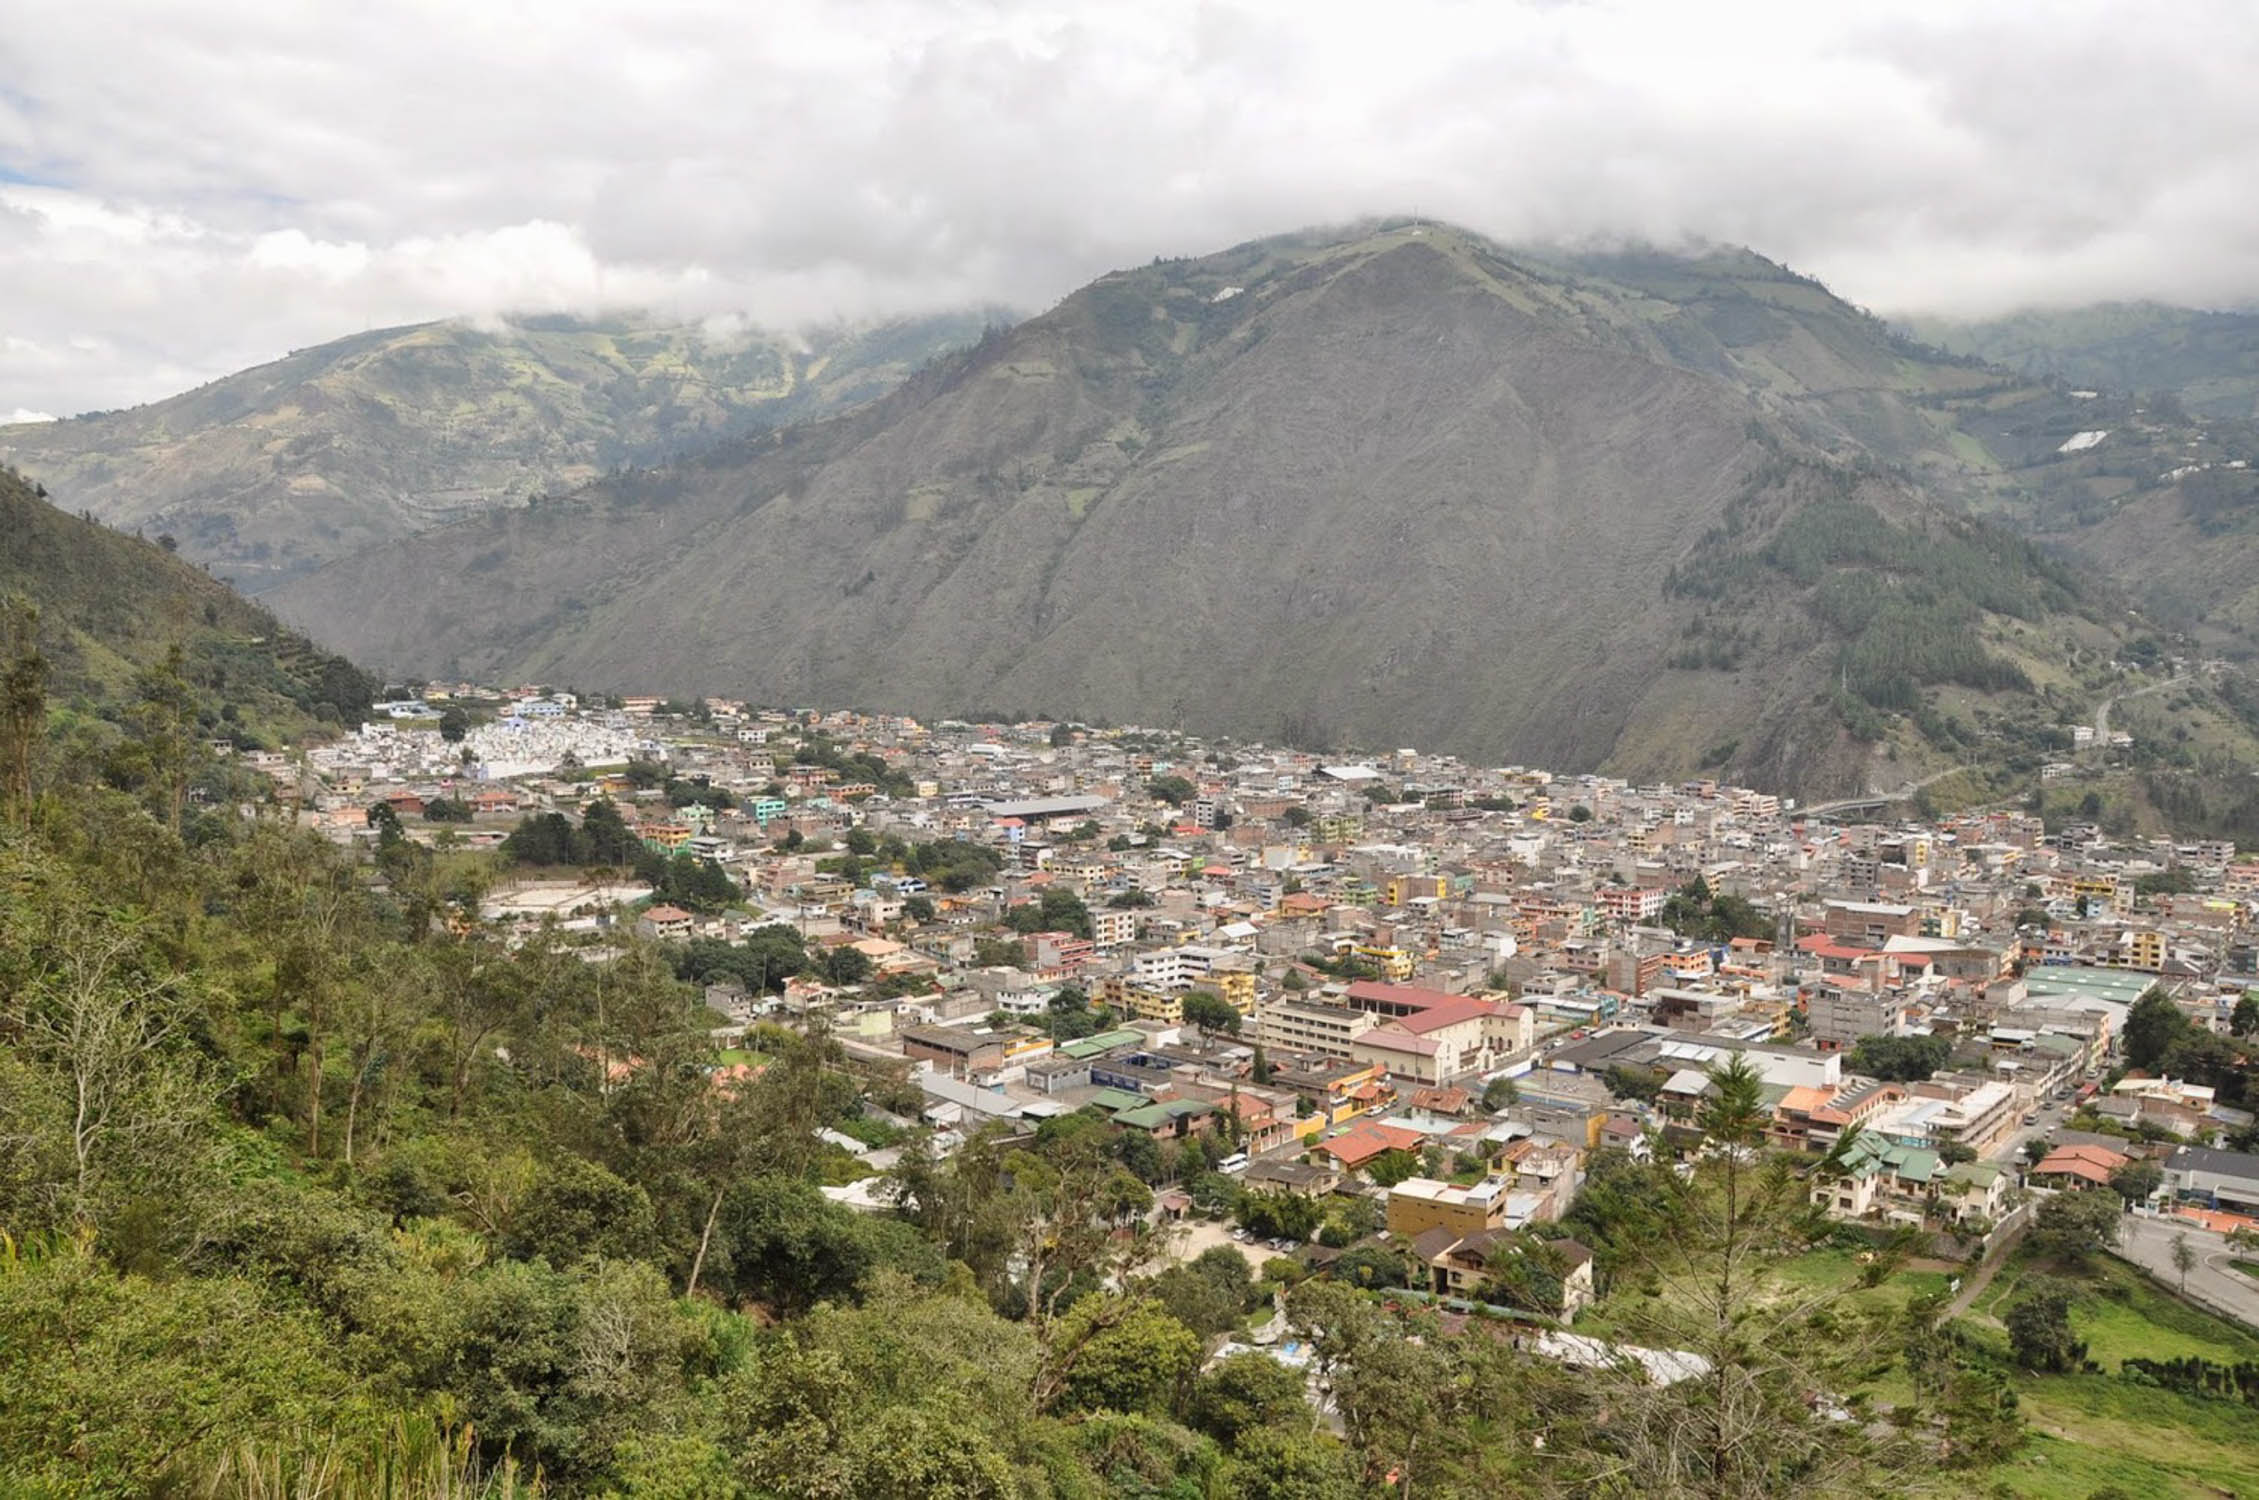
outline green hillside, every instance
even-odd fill
[[[27,601],[39,611],[37,642],[49,670],[50,723],[54,739],[80,741],[74,754],[94,754],[120,737],[153,673],[164,671],[176,647],[191,727],[199,739],[229,740],[246,747],[276,744],[360,718],[375,685],[348,661],[316,646],[216,579],[151,542],[58,510],[19,474],[0,468],[0,597]]]
[[[2034,379],[2116,395],[2170,395],[2192,416],[2244,420],[2259,416],[2259,313],[2202,310],[2142,302],[2027,311],[1997,319],[1971,322],[1929,318],[1909,319],[1905,326],[1914,337],[1952,352],[1970,355]]]
[[[256,593],[358,548],[593,480],[623,466],[661,462],[735,435],[848,408],[881,394],[928,360],[976,339],[988,315],[971,313],[796,336],[623,321],[529,318],[487,328],[453,321],[377,331],[322,344],[149,406],[0,429],[0,458],[113,525],[174,536],[182,553]]]

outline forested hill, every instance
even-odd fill
[[[24,477],[0,467],[0,599],[13,599],[14,631],[25,629],[24,604],[37,611],[35,638],[45,669],[55,738],[83,737],[95,747],[116,741],[154,674],[175,676],[187,716],[183,727],[203,738],[232,740],[244,747],[280,743],[319,728],[358,722],[376,686],[352,664],[279,623],[271,614],[158,544],[61,511]]]
[[[453,321],[374,331],[322,344],[147,406],[0,429],[0,457],[110,524],[175,537],[182,553],[255,593],[360,547],[586,482],[622,465],[656,463],[740,434],[849,408],[883,393],[937,354],[973,342],[992,315],[977,311],[802,335],[663,324],[641,319],[525,318],[484,327]]]
[[[1173,724],[1322,746],[1416,743],[1494,760],[1651,776],[1713,768],[1746,783],[1817,796],[1903,778],[1880,757],[1964,755],[1896,716],[1925,705],[1977,734],[1975,714],[2053,722],[2028,691],[2035,667],[2108,642],[2077,584],[2003,534],[1962,524],[1974,448],[1959,422],[2004,376],[1912,345],[1810,280],[1744,252],[1564,259],[1517,254],[1445,225],[1398,223],[1274,239],[1110,275],[860,411],[355,556],[276,594],[279,609],[386,670],[562,678],[624,691],[734,692],[774,701]],[[1933,583],[1875,535],[1719,592],[1702,577],[1724,554],[1761,553],[1809,500],[1856,503],[1893,535],[1944,537],[1965,565]],[[1850,587],[1890,600],[1909,645],[1890,648],[1843,604]],[[1818,592],[1846,570],[1865,580]]]

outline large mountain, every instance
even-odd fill
[[[975,313],[801,335],[539,317],[484,328],[456,321],[382,330],[323,344],[151,405],[57,422],[0,427],[0,458],[113,525],[173,536],[184,556],[208,563],[256,593],[341,555],[471,514],[586,482],[620,466],[652,464],[724,438],[845,409],[883,393],[927,360],[975,341],[989,316]]]
[[[1916,322],[1908,327],[1919,336],[2033,377],[2021,389],[2001,391],[1970,424],[1999,460],[1978,507],[2111,579],[2160,621],[2235,655],[2259,650],[2259,415],[2259,314],[2192,310],[2144,303],[2025,313],[1987,323]]]
[[[1957,508],[1972,473],[2001,467],[1962,421],[2002,386],[2000,372],[1917,348],[1807,280],[1743,252],[1540,259],[1431,223],[1283,238],[1111,275],[866,408],[355,556],[280,591],[283,611],[361,658],[393,668],[954,712],[1071,714],[1330,743],[1413,743],[1560,766],[1661,774],[1707,764],[1759,782],[1815,792],[1899,779],[1968,752],[1973,720],[2053,722],[2031,685],[2063,656],[2109,641],[2075,578]]]

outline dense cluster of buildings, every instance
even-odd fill
[[[655,938],[739,940],[764,925],[790,924],[813,950],[854,946],[871,978],[842,987],[799,974],[778,993],[717,986],[710,1000],[737,1023],[824,1007],[845,1046],[911,1066],[945,1128],[1092,1108],[1165,1141],[1228,1133],[1251,1183],[1324,1192],[1394,1151],[1422,1162],[1387,1193],[1391,1227],[1423,1244],[1441,1286],[1459,1285],[1491,1236],[1561,1212],[1591,1151],[1691,1131],[1716,1064],[1739,1053],[1762,1075],[1775,1144],[1821,1154],[1857,1125],[1859,1158],[1814,1195],[1844,1217],[1965,1226],[1996,1220],[2021,1176],[2017,1153],[2036,1109],[2090,1087],[2137,996],[2161,985],[2197,1026],[2221,1032],[2258,972],[2259,860],[2222,843],[2122,838],[2002,811],[1916,824],[1807,818],[1783,798],[1702,779],[1666,785],[1477,765],[1408,749],[1358,762],[1168,734],[770,711],[715,700],[672,715],[647,698],[599,706],[531,688],[487,697],[479,725],[457,743],[405,715],[268,770],[309,820],[341,839],[366,838],[368,808],[389,802],[415,837],[494,844],[527,812],[578,812],[609,796],[651,847],[716,861],[745,893],[739,909],[699,913],[663,905],[621,914],[649,892],[626,883],[505,876],[486,897],[490,922],[604,930],[627,919]],[[2137,1080],[2093,1104],[2200,1144],[2249,1123],[2171,1080]],[[988,851],[976,877],[941,884],[851,851],[953,842]],[[1856,1069],[1861,1041],[1940,1038],[1948,1062],[1921,1081],[1887,1082]],[[469,825],[426,827],[413,813],[440,796],[473,808]],[[1054,996],[1084,996],[1096,1030],[1054,1024]],[[1518,1098],[1486,1110],[1485,1084],[1513,1077]],[[668,795],[686,784],[721,792],[722,809]],[[425,707],[471,691],[432,685]]]

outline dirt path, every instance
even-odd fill
[[[1965,1280],[1962,1289],[1948,1306],[1940,1322],[1949,1322],[1965,1314],[1987,1287],[2022,1235],[2029,1216],[2028,1209],[2000,1238],[1973,1275]]]

